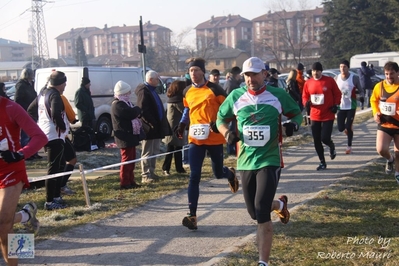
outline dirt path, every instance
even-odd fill
[[[201,183],[201,192],[198,211],[198,230],[194,232],[190,231],[180,224],[187,211],[187,202],[186,189],[177,193],[149,203],[141,207],[113,217],[73,229],[63,234],[37,244],[35,248],[35,258],[31,260],[20,260],[20,265],[208,265],[215,265],[217,261],[240,245],[252,240],[256,229],[256,223],[252,221],[246,211],[241,189],[237,194],[232,194],[228,188],[226,180],[214,180]],[[302,204],[339,178],[353,171],[378,157],[375,151],[375,135],[376,125],[371,120],[355,127],[355,137],[353,143],[353,154],[345,156],[346,140],[346,135],[339,133],[333,137],[337,150],[337,156],[334,162],[330,160],[326,149],[327,170],[321,172],[315,170],[319,163],[312,143],[290,148],[284,152],[285,169],[283,169],[277,195],[287,194],[289,199],[289,207],[292,211],[294,207]]]

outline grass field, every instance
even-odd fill
[[[318,265],[329,266],[346,266],[350,265],[367,266],[390,266],[399,265],[399,214],[398,210],[399,200],[399,186],[391,175],[381,174],[381,165],[385,161],[379,160],[346,177],[291,213],[291,220],[286,226],[278,223],[274,227],[274,237],[270,260],[270,265],[289,266],[295,265],[308,266]],[[257,248],[254,241],[240,248],[240,252],[232,254],[218,265],[254,265],[258,258]]]

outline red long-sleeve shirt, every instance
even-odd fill
[[[332,112],[331,109],[334,105],[339,105],[341,100],[341,92],[333,78],[327,76],[323,76],[317,80],[313,78],[306,81],[304,87],[302,95],[302,99],[304,107],[308,101],[311,100],[312,104],[311,103],[310,119],[314,121],[326,121],[335,119],[335,113]]]
[[[25,158],[29,158],[44,146],[47,142],[47,137],[38,126],[35,122],[21,106],[14,102],[3,97],[0,97],[0,141],[6,139],[8,143],[8,150],[15,152],[21,151],[24,155]],[[15,163],[8,163],[1,159],[0,160],[0,179],[15,170],[25,169],[25,164],[23,160]],[[25,147],[21,148],[20,141],[20,131],[21,129],[28,134],[31,139]]]

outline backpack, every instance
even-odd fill
[[[73,141],[72,142],[74,147],[76,151],[91,151],[92,149],[92,145],[97,145],[96,139],[96,135],[91,127],[83,126],[78,129],[72,133],[73,137]]]

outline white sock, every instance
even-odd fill
[[[280,204],[279,211],[281,211],[282,210],[284,206],[284,202],[282,202],[282,201],[278,199],[278,200]]]
[[[23,210],[19,212],[22,216],[21,221],[21,223],[25,223],[30,220],[30,215],[25,211]]]
[[[260,263],[265,266],[269,266],[267,265],[269,264],[263,261],[259,261],[258,264]]]

